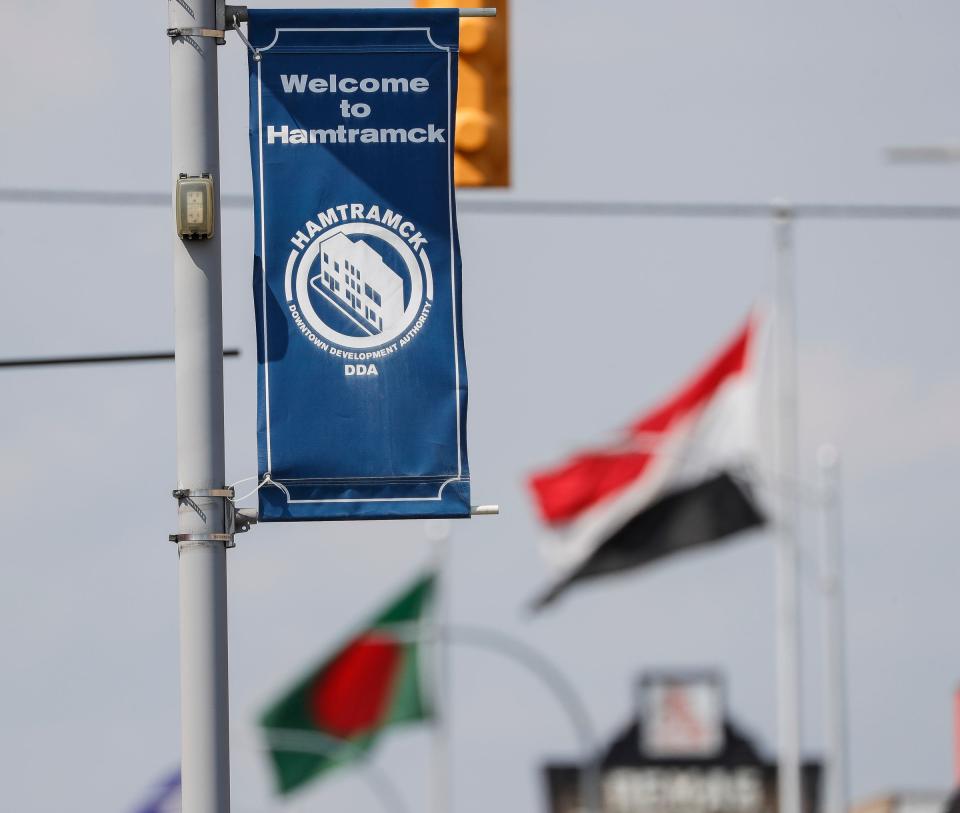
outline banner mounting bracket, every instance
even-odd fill
[[[262,59],[259,49],[254,48],[243,32],[240,26],[241,16],[238,12],[234,11],[230,19],[231,26],[236,32],[238,36],[244,44],[253,55],[253,61],[258,62]],[[246,10],[244,7],[244,20],[246,17]],[[239,7],[227,7],[232,10]]]

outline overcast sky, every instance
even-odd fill
[[[501,503],[503,516],[456,525],[449,588],[453,621],[494,626],[542,650],[578,685],[602,738],[611,737],[632,712],[634,679],[645,669],[668,666],[717,667],[728,676],[730,713],[771,752],[775,742],[774,577],[772,539],[762,533],[571,592],[556,608],[532,618],[523,609],[547,578],[535,547],[540,531],[523,486],[526,473],[635,416],[685,376],[772,286],[772,226],[765,222],[465,216],[461,218],[466,346],[470,383],[469,443],[475,501]],[[960,167],[892,167],[883,158],[886,145],[960,140],[959,6],[948,0],[658,3],[519,0],[512,10],[514,196],[520,199],[931,202],[960,204]],[[3,373],[0,443],[4,552],[0,576],[0,754],[8,810],[125,812],[178,759],[177,576],[174,530],[174,378],[171,364]],[[802,223],[797,231],[803,465],[810,476],[817,444],[834,440],[845,457],[852,780],[855,799],[901,787],[947,790],[951,781],[951,693],[959,678],[956,503],[960,479],[960,223]],[[166,4],[47,1],[5,7],[0,186],[164,191],[170,173]],[[358,771],[344,770],[284,806],[273,801],[252,723],[264,703],[430,559],[422,522],[270,526],[244,536],[229,556],[233,790],[236,811],[378,810]],[[157,350],[173,343],[170,216],[166,209],[0,205],[4,292],[0,328],[3,356]],[[543,809],[540,764],[549,757],[576,759],[580,745],[555,701],[515,665],[474,649],[452,651],[455,813]],[[252,212],[230,209],[223,218],[225,342],[244,351],[225,365],[228,479],[255,475],[256,364],[251,290]],[[249,193],[245,48],[232,35],[221,53],[222,189]],[[375,761],[397,783],[411,810],[425,810],[429,781],[430,735],[415,727],[388,735]],[[813,756],[822,748],[819,616],[814,571],[804,571],[804,749]],[[808,561],[817,554],[816,517],[807,513],[802,526]]]

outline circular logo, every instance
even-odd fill
[[[433,297],[433,280],[429,260],[423,246],[426,242],[412,224],[386,209],[385,216],[369,219],[370,214],[379,215],[379,207],[362,207],[365,218],[338,222],[323,229],[311,221],[306,224],[312,239],[301,248],[291,253],[287,264],[285,285],[289,311],[301,334],[322,350],[327,344],[352,350],[365,350],[388,345],[409,332],[415,324],[418,332],[428,316]],[[301,230],[297,238],[307,237]]]

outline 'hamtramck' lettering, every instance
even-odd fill
[[[387,209],[382,212],[378,205],[366,206],[360,203],[352,203],[339,205],[317,213],[314,219],[307,220],[303,230],[298,230],[291,239],[291,243],[299,250],[303,250],[313,238],[334,224],[362,220],[378,222],[398,233],[417,252],[429,242],[414,225],[400,214]]]
[[[285,145],[360,143],[364,144],[405,143],[419,144],[426,143],[445,143],[445,128],[439,128],[431,123],[425,128],[349,128],[343,125],[333,128],[308,129],[290,128],[287,124],[280,127],[267,125],[266,141],[269,146],[278,143]]]

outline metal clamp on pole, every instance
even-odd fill
[[[215,39],[218,44],[225,44],[225,30],[221,29],[214,29],[195,27],[174,27],[166,29],[167,36],[172,39],[182,37],[205,37]]]
[[[499,515],[500,511],[500,506],[497,504],[484,504],[482,505],[475,505],[471,506],[471,516],[492,516]]]
[[[173,490],[172,495],[179,500],[185,500],[191,497],[215,497],[233,499],[235,495],[235,490],[231,487],[223,487],[225,488],[205,489],[177,489]]]
[[[230,486],[220,488],[180,488],[172,490],[172,495],[179,503],[185,503],[191,507],[203,521],[207,522],[207,515],[193,498],[221,499],[223,503],[224,533],[191,533],[169,534],[169,541],[177,543],[186,542],[223,542],[229,548],[235,547],[234,534],[248,531],[252,522],[247,518],[242,518],[237,522],[237,511],[233,505],[235,490]]]
[[[229,487],[224,488],[204,489],[177,489],[173,490],[172,495],[179,503],[185,503],[191,507],[205,523],[207,519],[206,514],[195,501],[193,497],[202,498],[218,498],[232,501],[235,493],[233,488]],[[226,523],[227,513],[225,509],[224,514]]]
[[[227,533],[207,533],[205,534],[170,534],[168,538],[170,542],[180,543],[183,542],[221,542],[226,543],[227,547],[236,547],[233,538],[233,534]]]

